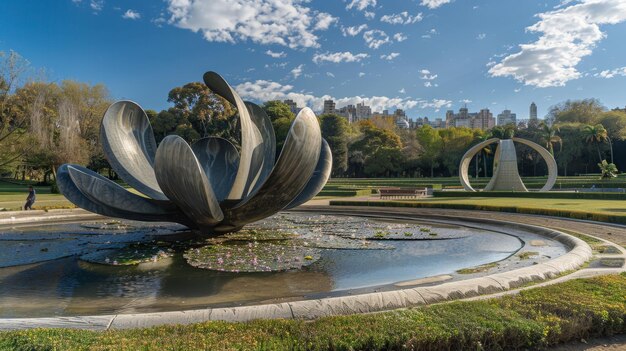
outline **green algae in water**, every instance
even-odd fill
[[[193,248],[185,252],[184,256],[189,264],[194,267],[218,271],[231,272],[275,272],[301,268],[309,265],[320,259],[320,250],[313,248],[308,248],[296,245],[282,245],[266,242],[248,242],[247,244],[239,243],[231,244],[225,243],[205,246],[200,248]]]

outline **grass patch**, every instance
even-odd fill
[[[537,252],[531,251],[527,251],[525,252],[524,252],[517,254],[517,257],[521,260],[526,260],[536,256],[540,254]]]
[[[626,301],[623,296],[626,289],[626,274],[575,280],[550,286],[524,291],[517,295],[482,301],[457,302],[374,314],[328,317],[312,321],[282,320],[260,320],[244,323],[209,322],[183,326],[166,326],[143,329],[98,332],[82,330],[48,329],[26,330],[0,333],[0,350],[205,350],[460,350],[522,350],[543,348],[570,341],[626,333]]]
[[[613,268],[619,268],[623,266],[625,262],[624,263],[624,259],[620,258],[603,258],[601,259],[600,260],[600,264],[603,266]]]
[[[487,264],[486,264],[474,267],[466,268],[461,269],[456,271],[456,273],[461,274],[473,274],[478,273],[485,272],[489,270],[498,266],[498,264],[496,263],[489,263]]]

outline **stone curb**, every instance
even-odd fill
[[[541,227],[516,223],[516,225],[560,242],[570,249],[567,253],[544,263],[496,274],[436,285],[373,293],[272,304],[248,306],[151,313],[64,317],[0,319],[0,330],[9,330],[35,328],[66,328],[99,330],[140,328],[171,324],[188,324],[206,321],[215,321],[242,322],[257,319],[313,319],[326,316],[376,312],[417,306],[502,292],[533,282],[543,281],[577,269],[592,258],[592,249],[582,240],[559,231]],[[358,213],[352,210],[352,215],[378,214],[382,217],[386,214],[360,210]],[[510,222],[480,219],[480,223],[501,224],[510,224]],[[446,216],[449,218],[465,220],[461,217]],[[394,214],[386,212],[387,216]]]

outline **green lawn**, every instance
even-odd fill
[[[524,291],[517,295],[482,301],[456,302],[373,314],[327,317],[312,321],[284,320],[260,320],[244,323],[209,322],[183,326],[166,326],[143,329],[99,332],[80,330],[46,329],[0,332],[0,350],[519,350],[538,349],[570,341],[626,333],[626,274],[576,280]]]
[[[20,210],[24,204],[28,193],[28,182],[20,182],[16,184],[3,181],[0,180],[0,210]],[[70,208],[74,207],[62,194],[51,194],[50,192],[51,186],[34,186],[37,196],[37,200],[33,208],[34,209]]]
[[[475,196],[470,198],[464,197],[434,198],[412,201],[418,203],[447,204],[469,204],[484,207],[509,207],[514,206],[518,208],[536,208],[560,210],[590,212],[611,215],[622,215],[626,216],[626,201],[622,200],[606,200],[560,199],[529,198],[485,197]]]

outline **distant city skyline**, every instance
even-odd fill
[[[569,99],[598,98],[608,109],[626,106],[623,90],[626,74],[626,3],[620,0],[547,0],[543,2],[507,0],[495,1],[414,0],[405,2],[385,0],[304,1],[300,0],[167,0],[152,2],[136,0],[65,0],[40,2],[9,0],[0,2],[0,51],[14,50],[28,60],[35,69],[45,69],[45,77],[52,81],[72,79],[93,84],[104,83],[114,99],[132,99],[147,109],[168,109],[167,95],[170,89],[200,79],[205,71],[214,70],[223,75],[245,99],[257,102],[272,100],[291,100],[299,106],[308,106],[317,111],[323,110],[324,100],[334,99],[337,109],[350,106],[370,106],[372,112],[399,109],[414,117],[445,118],[446,111],[466,104],[473,112],[487,108],[496,115],[507,109],[517,113],[518,118],[529,118],[529,103],[536,102],[538,118],[543,118],[551,106]]]

